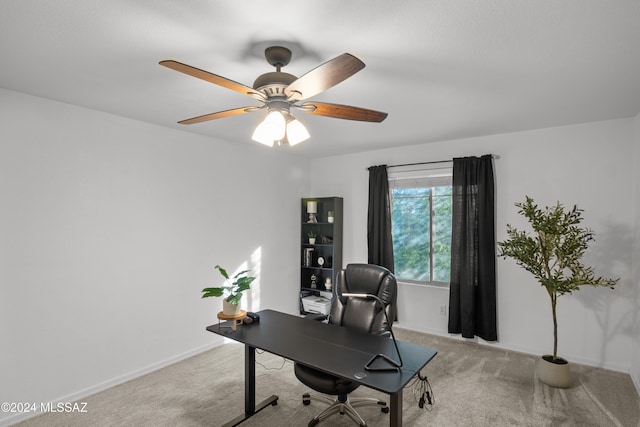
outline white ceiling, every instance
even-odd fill
[[[178,120],[222,110],[257,104],[250,98],[158,65],[159,60],[174,59],[251,86],[258,75],[274,69],[264,60],[263,49],[271,44],[284,44],[293,49],[294,57],[284,71],[298,76],[346,51],[366,62],[366,69],[312,99],[374,109],[390,113],[383,123],[364,123],[296,113],[313,137],[297,147],[279,147],[309,157],[322,156],[632,116],[640,113],[640,0],[308,0],[304,1],[180,0],[3,0],[0,6],[0,87],[177,129],[246,144],[257,144],[251,140],[252,130],[262,117],[260,112],[191,125],[178,125]]]

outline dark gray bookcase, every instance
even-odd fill
[[[343,199],[339,197],[311,197],[301,199],[300,271],[300,298],[311,295],[327,295],[326,292],[333,292],[334,286],[329,291],[325,285],[327,279],[331,279],[332,284],[335,284],[336,273],[342,268],[343,224]],[[316,222],[310,222],[310,216],[308,212],[309,202],[315,202],[317,212],[315,216]],[[308,236],[310,232],[316,233],[316,241],[310,244]],[[333,222],[329,221],[329,212],[333,213]],[[301,313],[305,313],[301,301],[300,306]]]

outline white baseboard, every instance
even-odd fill
[[[496,348],[518,352],[536,356],[540,354],[534,349],[515,346],[509,346],[499,342],[489,342],[477,337],[473,339],[462,338],[460,335],[456,335],[450,334],[446,331],[438,330],[431,330],[424,328],[417,328],[410,325],[404,324],[398,321],[395,325],[400,328],[434,335],[464,341],[470,341]],[[584,365],[630,374],[629,367],[627,366],[621,366],[612,364],[605,366],[594,361],[574,355],[567,356],[572,363]],[[636,388],[639,388],[635,379],[636,384]]]
[[[136,378],[181,361],[188,358],[212,349],[223,344],[223,340],[213,344],[209,344],[183,353],[115,378],[96,385],[65,396],[58,398],[50,403],[54,406],[61,402],[75,402],[94,394]],[[13,414],[5,418],[0,419],[0,427],[7,427],[35,416],[40,415],[41,411],[37,407],[35,412]]]

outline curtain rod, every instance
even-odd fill
[[[408,166],[424,165],[428,164],[449,163],[454,161],[452,160],[442,160],[438,161],[420,162],[415,163],[411,163],[394,165],[388,165],[387,168],[401,167]]]
[[[449,160],[442,160],[436,161],[420,162],[403,164],[393,165],[388,165],[387,168],[410,166],[425,165],[430,164],[449,163],[453,162],[453,159]],[[492,158],[495,159],[499,159],[499,157],[500,156],[491,154]]]

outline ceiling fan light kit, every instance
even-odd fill
[[[293,146],[308,139],[310,135],[306,128],[303,124],[290,114],[285,114],[277,110],[272,110],[267,116],[264,121],[257,126],[251,138],[255,141],[271,147],[277,142],[281,144],[286,142],[289,146]]]
[[[253,140],[269,146],[273,146],[274,142],[283,139],[286,133],[286,122],[281,112],[277,111],[271,111],[264,120],[256,128],[252,137]]]
[[[298,104],[338,84],[364,68],[365,64],[352,55],[345,53],[316,67],[299,78],[280,70],[290,62],[291,52],[287,47],[273,46],[265,49],[265,57],[268,63],[276,67],[276,71],[262,74],[254,81],[253,88],[215,74],[172,60],[161,61],[160,65],[235,91],[261,102],[262,106],[247,106],[208,114],[179,121],[178,123],[187,125],[267,109],[267,116],[256,128],[252,136],[254,141],[270,146],[283,143],[293,146],[309,138],[309,133],[306,128],[291,112],[292,107],[305,113],[334,118],[371,122],[381,122],[387,117],[387,113],[352,106],[311,101]]]
[[[286,134],[288,143],[291,147],[310,138],[310,134],[306,128],[301,122],[294,118],[288,122],[287,127]]]

